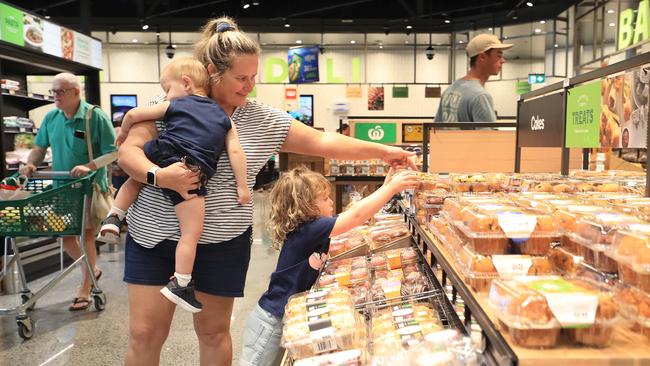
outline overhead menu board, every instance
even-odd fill
[[[98,68],[102,68],[101,41],[95,39],[81,33],[65,28],[6,4],[0,2],[0,19],[3,23],[0,27],[0,40],[6,42],[33,50]]]

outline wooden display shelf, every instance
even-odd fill
[[[473,303],[478,305],[481,309],[471,309],[473,314],[478,310],[486,314],[495,330],[500,333],[516,356],[518,360],[515,364],[522,366],[558,366],[562,365],[581,366],[612,366],[616,365],[635,366],[645,366],[650,365],[650,341],[642,335],[621,327],[615,329],[610,346],[598,348],[566,344],[566,340],[562,337],[559,346],[549,349],[531,349],[514,345],[508,333],[501,331],[498,320],[487,304],[487,296],[478,294],[463,283],[453,283],[453,287],[461,287],[468,292],[473,299],[464,299],[467,307]],[[447,274],[449,279],[460,278],[460,274],[453,259],[447,251],[427,228],[415,223],[414,219],[410,219],[414,225],[418,225],[419,231],[423,236],[426,243],[438,262],[445,262],[452,272]],[[431,248],[432,244],[436,248]]]

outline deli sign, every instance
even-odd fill
[[[517,119],[518,147],[564,147],[564,118],[563,113],[565,100],[564,91],[523,102],[520,107]]]
[[[618,50],[623,49],[631,46],[650,38],[650,4],[649,0],[643,0],[639,2],[636,12],[631,8],[621,11],[619,15],[618,30]]]

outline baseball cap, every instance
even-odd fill
[[[466,51],[469,57],[473,57],[477,55],[490,49],[508,49],[512,47],[512,44],[505,44],[500,41],[498,37],[492,34],[480,34],[471,39],[466,48]]]

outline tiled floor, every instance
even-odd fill
[[[0,317],[0,365],[84,365],[123,365],[128,339],[128,308],[126,286],[122,281],[124,255],[122,246],[118,246],[115,252],[101,251],[98,262],[104,274],[99,284],[107,296],[106,310],[99,312],[91,310],[78,313],[68,312],[67,307],[75,293],[75,286],[79,283],[80,271],[76,270],[41,299],[30,314],[36,325],[33,338],[24,342],[18,335],[14,316]],[[255,200],[256,204],[254,228],[254,242],[244,298],[235,300],[231,332],[233,339],[233,364],[237,366],[244,323],[267,285],[269,275],[275,267],[278,253],[271,248],[264,225],[268,216],[268,193],[256,193]],[[173,320],[171,333],[164,347],[160,365],[198,365],[198,344],[193,330],[191,314],[178,309]],[[18,300],[16,295],[0,296],[0,308],[15,306]],[[29,284],[32,291],[39,289],[52,275]]]

